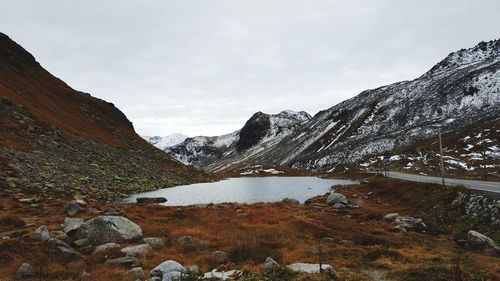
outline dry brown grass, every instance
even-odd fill
[[[281,265],[297,262],[317,262],[317,236],[322,238],[323,261],[333,265],[344,280],[369,280],[363,272],[366,268],[373,268],[394,274],[396,280],[406,272],[423,268],[437,267],[451,270],[458,255],[462,257],[461,269],[469,274],[489,274],[494,281],[499,271],[494,267],[500,263],[500,259],[484,253],[459,250],[450,234],[442,232],[418,233],[414,232],[396,233],[392,231],[393,224],[379,219],[388,212],[399,212],[405,215],[418,215],[418,210],[425,209],[425,202],[415,197],[436,187],[397,181],[376,179],[369,185],[352,186],[341,190],[355,203],[360,205],[359,209],[337,211],[326,207],[319,210],[309,205],[296,206],[279,203],[265,204],[240,205],[241,213],[232,208],[202,208],[193,206],[180,208],[151,205],[119,204],[114,207],[125,211],[130,219],[142,226],[144,235],[165,238],[166,247],[139,258],[146,272],[165,260],[173,259],[185,265],[197,265],[207,271],[215,266],[210,253],[218,250],[230,253],[231,262],[222,268],[240,268],[254,272],[260,272],[260,265],[267,256],[274,257]],[[44,280],[75,280],[85,270],[91,273],[92,280],[122,280],[125,269],[103,265],[104,257],[89,256],[67,265],[47,257],[43,245],[25,236],[0,242],[0,276],[12,276],[22,262],[29,262],[36,266],[43,265]],[[57,230],[64,217],[59,211],[65,200],[55,200],[36,208],[4,202],[5,206],[17,206],[18,219],[48,225],[50,229]],[[197,240],[198,244],[184,245],[177,243],[177,237],[191,235]],[[107,206],[102,204],[92,206],[104,210]],[[15,224],[19,220],[12,218],[4,219]],[[10,211],[0,210],[1,218]],[[370,191],[374,194],[366,199],[365,195]],[[198,247],[201,242],[206,243],[207,247]],[[85,213],[84,218],[91,218],[91,214]],[[312,201],[321,202],[324,197]]]

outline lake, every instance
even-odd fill
[[[335,179],[324,179],[316,177],[242,177],[240,178],[230,178],[218,182],[202,183],[160,189],[155,191],[136,194],[130,196],[125,199],[126,202],[135,202],[137,197],[165,197],[168,201],[164,204],[173,206],[218,203],[231,202],[244,203],[269,202],[275,202],[280,201],[284,198],[291,198],[299,200],[301,203],[310,198],[327,193],[332,185],[344,185],[356,183],[356,181]]]

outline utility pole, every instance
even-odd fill
[[[444,180],[445,173],[444,166],[443,151],[442,142],[441,131],[441,127],[438,128],[439,138],[440,153],[441,161],[441,167],[442,183],[443,187],[445,184],[445,178]]]

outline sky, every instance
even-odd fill
[[[283,110],[307,111],[312,115],[358,94],[364,90],[419,77],[452,51],[472,47],[480,42],[500,38],[500,0],[351,0],[347,1],[293,0],[160,0],[156,1],[106,0],[2,0],[0,4],[0,31],[8,35],[34,55],[46,69],[76,89],[113,103],[132,121],[137,132],[142,135],[165,135],[183,133],[190,136],[225,134],[241,128],[254,112],[278,113]]]

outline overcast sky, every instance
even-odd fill
[[[164,135],[179,132],[191,135],[217,135],[237,130],[255,112],[277,113],[286,109],[307,111],[312,115],[358,94],[363,90],[418,77],[451,52],[500,37],[500,0],[474,0],[383,0],[345,1],[293,0],[233,0],[123,1],[87,0],[83,1],[53,0],[2,0],[0,4],[0,29],[32,53],[44,67],[74,88],[114,103],[132,121],[137,132],[144,135]]]

